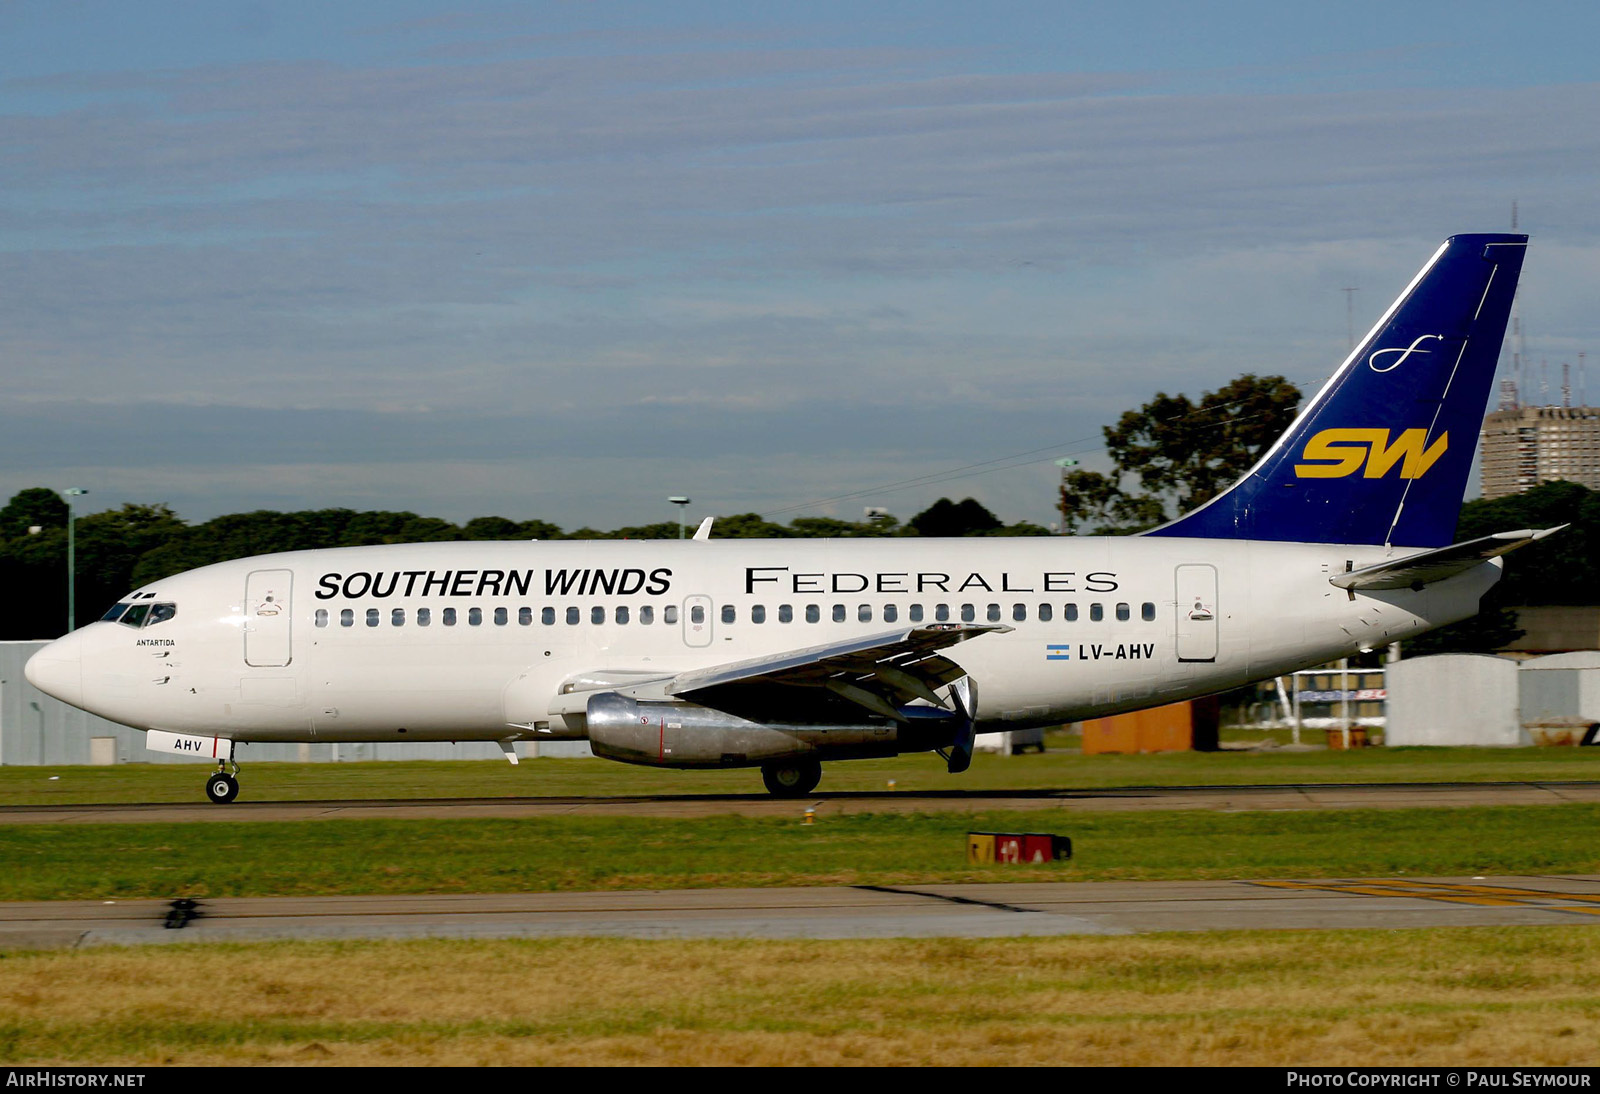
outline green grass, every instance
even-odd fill
[[[891,814],[824,817],[808,827],[795,818],[714,817],[694,819],[559,817],[518,820],[363,820],[184,824],[44,825],[0,827],[0,900],[101,899],[385,893],[446,893],[843,884],[920,884],[974,881],[1227,878],[1600,872],[1600,804],[1561,805],[1367,811],[1248,813],[1215,812]],[[964,833],[971,830],[1055,831],[1073,837],[1076,856],[1071,862],[1036,866],[967,866]]]
[[[1060,750],[1014,758],[979,754],[968,772],[950,776],[938,756],[927,754],[826,764],[819,792],[880,792],[893,780],[899,792],[1101,788],[1125,786],[1600,780],[1600,749],[1375,748],[1350,752],[1267,750],[1244,752],[1090,755]],[[759,773],[755,770],[681,771],[634,767],[598,759],[537,759],[513,767],[501,761],[317,763],[251,763],[244,748],[241,801],[466,797],[634,796],[673,794],[763,794]],[[103,767],[0,767],[0,805],[202,801],[206,764],[138,764]]]

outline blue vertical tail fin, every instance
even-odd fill
[[[1436,547],[1452,542],[1527,243],[1525,234],[1456,235],[1446,241],[1288,429],[1245,476],[1224,493],[1194,511],[1146,534],[1160,536]]]

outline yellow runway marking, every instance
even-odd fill
[[[1577,893],[1462,883],[1421,882],[1398,879],[1365,879],[1346,881],[1306,882],[1298,881],[1262,881],[1252,883],[1260,886],[1285,889],[1316,890],[1355,895],[1416,898],[1443,902],[1498,907],[1526,906],[1547,908],[1554,911],[1600,914],[1600,894]]]

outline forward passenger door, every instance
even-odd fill
[[[258,667],[280,667],[288,665],[291,659],[292,594],[292,570],[277,569],[252,571],[248,574],[244,606],[244,659],[247,665]]]

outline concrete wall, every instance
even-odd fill
[[[25,680],[23,669],[29,657],[47,642],[0,641],[0,765],[85,765],[98,762],[135,762],[209,764],[209,760],[145,750],[144,732],[88,714],[41,693]],[[342,762],[371,760],[478,759],[505,763],[498,745],[491,742],[384,743],[242,744],[235,750],[240,763],[275,761]],[[544,757],[592,756],[587,741],[570,742],[537,742],[537,755]],[[535,743],[519,742],[516,747],[520,756],[533,756]]]
[[[1487,655],[1446,654],[1399,661],[1387,665],[1387,722],[1384,742],[1390,746],[1444,746],[1448,745],[1515,746],[1529,743],[1519,712],[1519,671],[1517,661]]]

